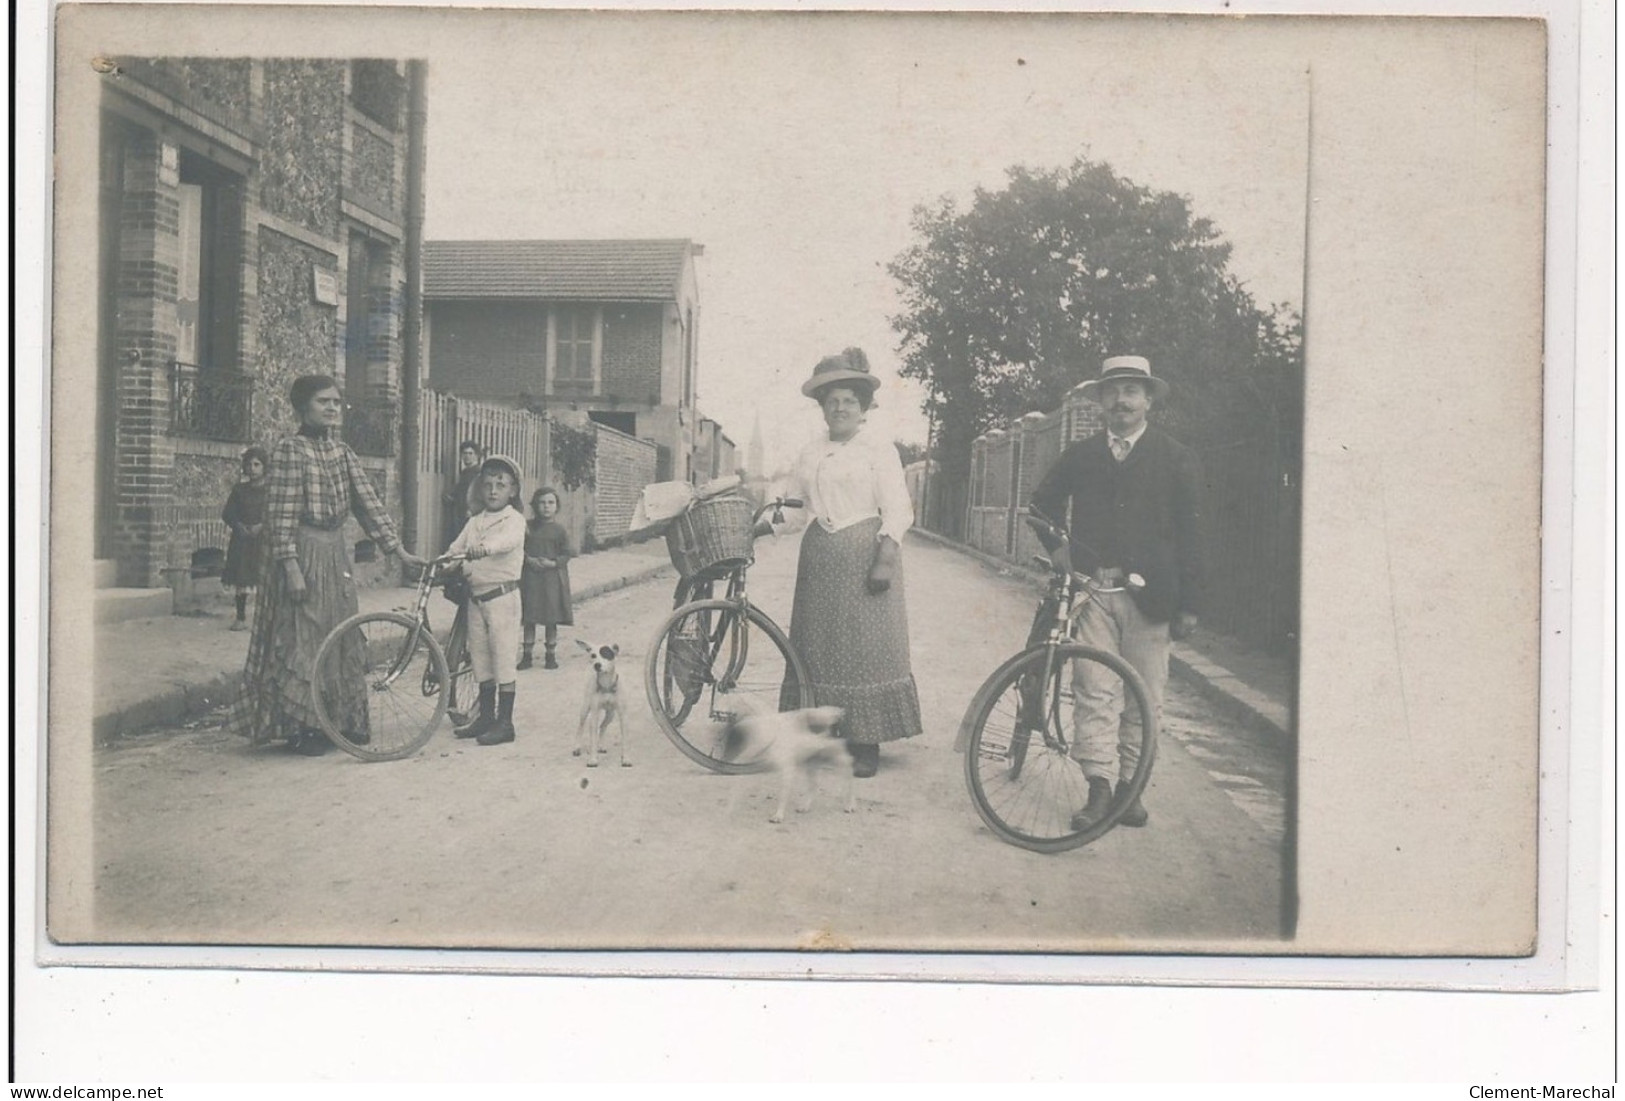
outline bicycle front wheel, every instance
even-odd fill
[[[695,601],[678,608],[664,623],[646,659],[645,679],[648,698],[659,725],[676,747],[692,760],[713,771],[730,774],[751,771],[751,766],[726,760],[719,740],[730,722],[745,714],[773,713],[812,705],[808,673],[779,626],[759,610],[725,599]]]
[[[977,692],[966,715],[965,774],[970,796],[982,821],[1004,841],[1036,852],[1055,853],[1083,846],[1107,833],[1144,789],[1154,761],[1159,723],[1141,676],[1117,655],[1076,644],[1061,644],[1051,658],[1045,645],[1021,653],[1003,664]],[[1105,814],[1091,821],[1083,818],[1089,784],[1075,755],[1074,742],[1090,727],[1106,730],[1105,737],[1120,750],[1124,765],[1115,797]]]
[[[357,614],[342,622],[324,639],[314,661],[313,692],[315,709],[324,731],[337,746],[365,761],[401,760],[425,746],[447,711],[450,682],[443,653],[431,634],[414,618],[394,611]]]

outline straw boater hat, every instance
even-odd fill
[[[1144,356],[1114,356],[1104,359],[1100,378],[1084,382],[1079,388],[1084,398],[1099,403],[1099,387],[1106,382],[1127,380],[1138,381],[1145,385],[1153,401],[1159,401],[1169,393],[1169,383],[1152,375],[1149,362]]]
[[[848,348],[841,353],[825,357],[817,364],[812,375],[801,387],[803,395],[816,398],[819,389],[834,383],[850,383],[868,387],[871,399],[880,382],[871,373],[866,355],[859,348]]]
[[[494,466],[504,469],[511,474],[515,484],[515,498],[522,501],[523,476],[520,468],[516,461],[506,455],[494,454],[483,459],[479,468],[482,473]],[[470,514],[479,511],[480,497],[480,479],[476,478],[470,484],[468,491],[468,502]]]

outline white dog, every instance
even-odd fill
[[[621,767],[631,767],[631,761],[627,759],[624,711],[616,662],[619,651],[618,644],[594,646],[577,638],[577,643],[590,657],[594,675],[588,682],[578,728],[578,744],[573,753],[577,757],[587,752],[587,768],[597,767],[603,736],[612,720],[617,726],[620,763]]]
[[[799,813],[809,810],[818,787],[818,773],[822,767],[833,767],[846,781],[845,811],[850,814],[856,809],[851,760],[844,741],[835,732],[845,713],[838,707],[818,707],[779,713],[753,712],[739,715],[719,733],[716,754],[720,759],[750,766],[752,771],[780,771],[782,778],[779,802],[769,822],[781,823],[798,781],[805,783],[806,795],[796,808]]]

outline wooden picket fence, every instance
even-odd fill
[[[597,440],[594,485],[566,489],[554,473],[552,458],[552,423],[546,416],[498,404],[459,398],[451,394],[424,390],[420,407],[417,509],[417,529],[439,542],[435,549],[442,549],[451,534],[446,524],[447,496],[456,484],[459,447],[464,440],[475,440],[490,454],[503,454],[514,460],[521,469],[527,502],[536,489],[549,484],[559,491],[561,509],[557,520],[567,528],[575,545],[583,550],[624,536],[633,502],[644,484],[655,480],[658,448],[653,444],[589,422],[581,427],[594,433]]]

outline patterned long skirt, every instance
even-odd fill
[[[902,563],[887,593],[871,594],[866,585],[881,522],[878,517],[831,533],[815,523],[808,527],[802,540],[789,639],[809,669],[814,705],[844,708],[843,736],[855,743],[875,744],[915,736],[922,729],[917,689],[911,670]],[[794,702],[787,690],[780,704]]]
[[[306,584],[305,600],[296,603],[289,597],[282,562],[268,560],[259,586],[241,694],[232,706],[227,726],[256,744],[298,738],[303,730],[319,728],[312,695],[313,661],[322,642],[336,625],[359,610],[344,529],[330,531],[300,526],[295,541]],[[368,733],[362,647],[357,643],[341,654],[337,674],[324,689],[324,699],[343,730],[353,733]]]

